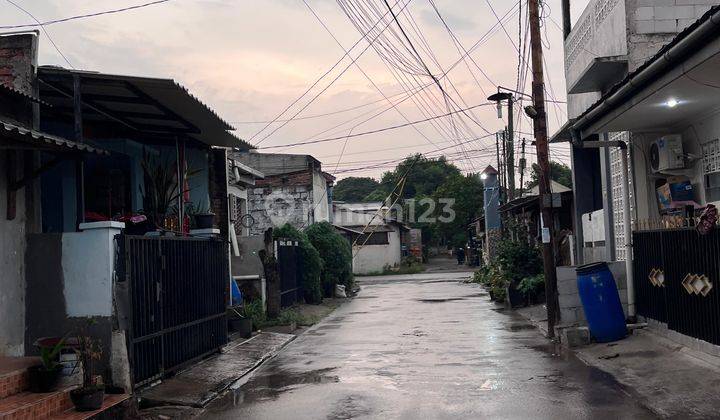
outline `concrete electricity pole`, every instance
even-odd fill
[[[554,327],[559,319],[558,314],[559,309],[557,293],[557,283],[553,239],[553,232],[554,223],[552,215],[552,201],[550,183],[550,167],[548,153],[547,119],[545,107],[544,82],[542,48],[540,25],[539,0],[528,0],[528,5],[533,79],[532,85],[534,130],[539,170],[539,185],[542,226],[542,245],[547,308],[548,336],[554,338]]]

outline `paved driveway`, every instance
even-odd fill
[[[208,409],[206,418],[259,419],[347,419],[351,418],[422,419],[506,418],[512,419],[609,418],[652,418],[651,414],[633,401],[612,378],[597,370],[587,367],[572,356],[559,352],[530,325],[521,318],[492,304],[479,286],[459,282],[469,273],[439,273],[387,278],[360,279],[365,283],[359,296],[293,342],[272,361],[261,368],[245,385],[214,402]]]

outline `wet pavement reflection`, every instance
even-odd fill
[[[374,282],[364,287],[359,297],[337,310],[321,323],[299,337],[275,358],[257,371],[245,384],[223,396],[208,407],[203,418],[252,419],[339,419],[362,418],[436,419],[481,418],[533,419],[588,418],[638,419],[653,418],[651,413],[637,404],[611,376],[586,366],[569,353],[549,342],[527,321],[493,304],[479,286],[458,282],[458,274],[438,273],[435,281]]]

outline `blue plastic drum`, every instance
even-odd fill
[[[576,269],[578,290],[591,334],[597,342],[612,342],[624,338],[627,334],[625,319],[616,284],[612,274],[607,264],[603,262],[580,266]]]

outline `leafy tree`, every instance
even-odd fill
[[[321,282],[321,275],[323,267],[323,263],[318,251],[309,240],[307,235],[289,224],[286,224],[281,227],[273,231],[274,238],[284,238],[298,241],[299,245],[299,256],[297,268],[297,272],[301,282],[306,303],[318,304],[322,302],[323,294],[323,290]]]
[[[566,164],[554,161],[550,161],[550,165],[551,179],[569,188],[572,188],[572,171]],[[539,181],[539,167],[536,163],[532,165],[532,169],[530,175],[530,179],[526,184],[526,188],[529,189],[538,185]]]
[[[348,289],[352,287],[352,253],[350,243],[336,231],[334,227],[328,222],[320,222],[313,224],[306,229],[305,232],[309,240],[319,253],[323,262],[323,266],[321,274],[325,297],[332,297],[334,294],[335,284],[344,284]]]
[[[413,156],[409,156],[403,161],[392,171],[385,172],[382,177],[381,184],[379,188],[370,195],[374,198],[380,198],[380,201],[389,195],[404,175],[408,174],[402,193],[403,198],[415,198],[419,196],[431,196],[437,189],[441,185],[449,178],[454,175],[461,175],[461,171],[443,156],[436,159],[432,158],[429,159],[418,154]]]
[[[437,205],[435,211],[437,234],[453,246],[462,246],[467,240],[467,229],[472,220],[482,213],[483,205],[483,186],[482,182],[477,174],[461,175],[451,175],[442,185],[438,187],[433,195],[434,201]],[[441,220],[448,215],[445,207],[452,210],[454,217],[450,220]],[[445,204],[444,200],[452,200],[452,204]]]
[[[366,197],[380,186],[380,183],[375,179],[368,177],[350,177],[339,180],[333,188],[333,198],[338,201],[355,202],[362,202]]]

